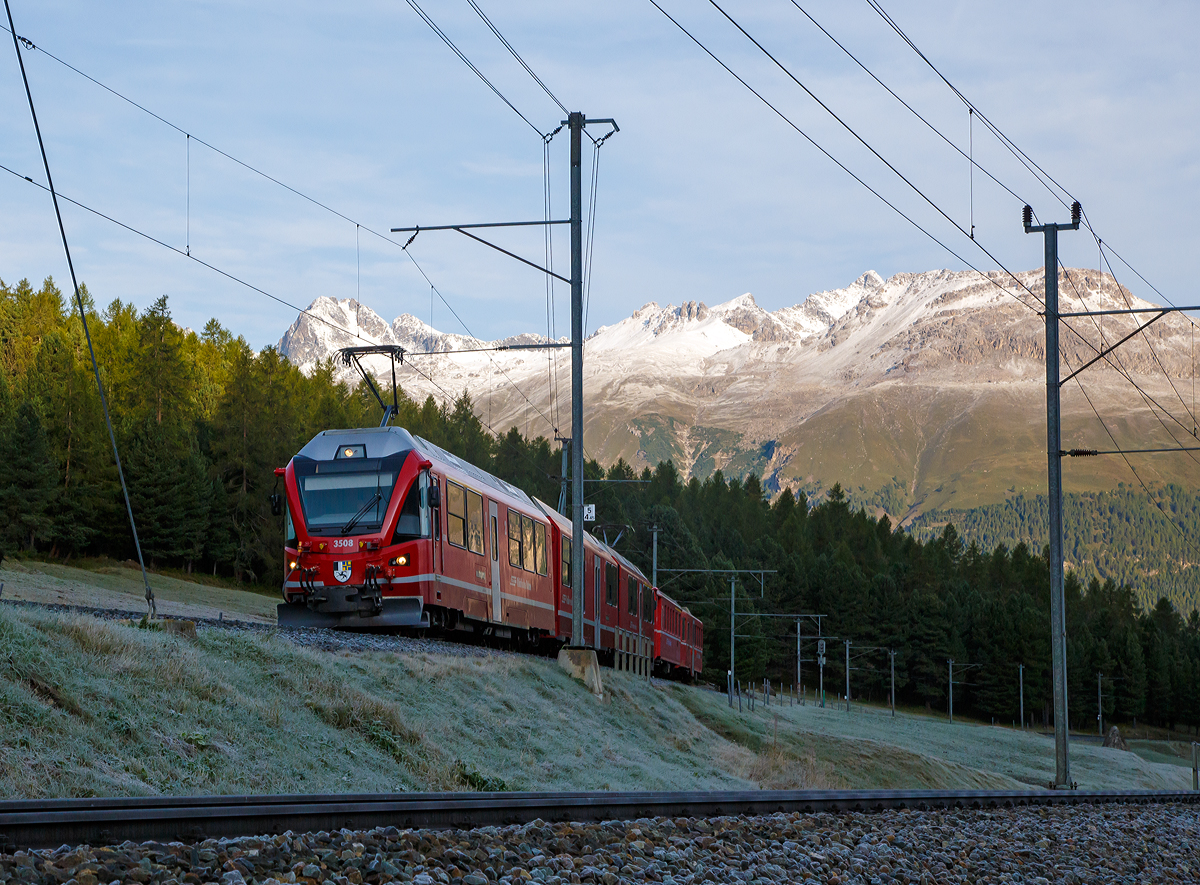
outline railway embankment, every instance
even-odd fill
[[[136,576],[52,571],[30,562],[26,572],[0,569],[0,580],[54,595],[37,606],[0,599],[0,794],[10,798],[108,795],[392,792],[435,790],[682,790],[838,788],[1023,790],[1046,783],[1054,768],[1052,741],[1038,734],[911,715],[891,718],[878,708],[856,706],[851,714],[828,707],[756,704],[754,712],[730,710],[720,693],[605,671],[605,699],[598,700],[550,660],[429,640],[312,630],[278,630],[254,619],[230,621],[262,598],[206,597],[207,587],[178,587],[179,602],[202,609],[195,639],[128,627],[106,617],[42,607],[82,601],[100,615],[108,604],[136,610]],[[1190,769],[1133,753],[1075,744],[1072,773],[1084,789],[1188,789]]]

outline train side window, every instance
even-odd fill
[[[285,546],[294,548],[297,543],[297,536],[290,513],[290,507],[285,503],[284,509],[285,521]]]
[[[606,562],[604,565],[606,590],[606,604],[613,606],[618,604],[619,587],[618,582],[618,571],[615,565]]]
[[[571,587],[572,573],[572,553],[571,540],[564,535],[561,538],[561,582],[563,587]]]
[[[651,588],[646,587],[642,597],[642,620],[653,622],[656,611],[656,602]]]
[[[447,539],[453,546],[466,548],[466,505],[464,487],[448,480],[447,485]]]
[[[628,614],[635,615],[638,609],[637,583],[634,578],[630,577],[627,580],[627,600]]]
[[[534,523],[531,517],[522,515],[521,519],[522,539],[522,569],[531,572],[535,572],[535,556]]]
[[[522,557],[521,544],[521,519],[518,513],[509,508],[508,513],[509,557],[510,567],[521,568]]]
[[[540,523],[535,523],[535,561],[537,574],[542,575],[548,575],[548,558],[546,544],[546,526]]]
[[[493,515],[490,517],[491,523],[491,553],[493,561],[498,561],[498,521],[497,516]]]
[[[401,509],[391,543],[394,544],[429,536],[429,508],[423,504],[428,488],[428,474],[422,472],[408,491]]]
[[[467,547],[471,552],[482,555],[484,551],[484,531],[483,500],[482,496],[468,489],[466,493],[467,528]]]

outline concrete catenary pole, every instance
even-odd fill
[[[736,679],[735,658],[735,619],[736,615],[735,600],[735,575],[731,574],[730,579],[730,588],[731,600],[730,615],[731,619],[730,624],[730,669],[731,679]]]
[[[895,657],[896,653],[895,650],[889,650],[891,685],[890,697],[891,715],[894,719],[895,713]]]
[[[578,647],[584,645],[584,594],[585,572],[583,509],[584,505],[583,394],[583,293],[581,140],[585,121],[584,113],[575,112],[568,115],[570,142],[570,204],[572,367],[572,443],[571,447],[572,505],[572,645]],[[600,644],[597,630],[596,645]]]
[[[845,681],[846,685],[845,692],[846,704],[847,712],[850,712],[850,648],[851,642],[845,639]]]
[[[1063,553],[1062,504],[1060,396],[1058,257],[1057,235],[1060,230],[1078,230],[1081,217],[1081,207],[1077,201],[1072,207],[1072,223],[1032,225],[1032,207],[1024,206],[1023,220],[1025,233],[1040,232],[1044,233],[1044,255],[1047,421],[1047,445],[1052,654],[1052,670],[1056,763],[1055,788],[1068,788],[1072,785],[1069,767],[1068,702],[1067,690]]]
[[[653,540],[652,547],[652,585],[656,588],[658,587],[657,574],[658,557],[657,554],[657,536],[661,528],[655,525],[650,528]]]
[[[949,720],[952,725],[953,722],[953,667],[954,663],[953,659],[948,659],[949,671]]]
[[[1022,664],[1018,664],[1019,678],[1019,709],[1021,725],[1023,730],[1025,727],[1023,699],[1023,671],[1026,665]]]

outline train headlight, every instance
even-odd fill
[[[408,563],[408,559],[407,555],[399,555],[389,560],[388,564],[391,566],[406,566]]]
[[[289,570],[295,570],[297,566],[297,562],[293,560],[289,562]]]

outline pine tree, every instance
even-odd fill
[[[33,402],[26,400],[17,405],[12,418],[7,424],[7,432],[0,441],[0,527],[6,549],[24,548],[31,552],[35,552],[39,540],[48,541],[54,526],[50,511],[56,497],[57,474],[39,412]]]

